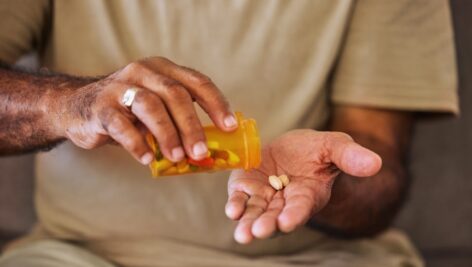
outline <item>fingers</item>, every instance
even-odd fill
[[[235,230],[234,237],[237,242],[243,244],[247,244],[251,242],[254,237],[252,233],[252,227],[254,222],[265,210],[267,206],[267,201],[262,197],[255,195],[256,196],[251,196],[247,202],[245,211],[238,224]]]
[[[148,89],[159,96],[159,100],[150,94],[141,93],[141,106],[133,110],[142,122],[146,124],[158,141],[159,145],[165,146],[164,155],[174,161],[182,157],[182,146],[188,156],[198,160],[204,158],[208,152],[204,132],[193,103],[194,98],[207,113],[218,128],[229,132],[237,127],[236,119],[231,111],[227,102],[219,90],[208,77],[194,70],[180,66],[164,58],[155,57],[131,63],[114,76],[123,82],[130,84],[135,84],[143,88]],[[155,110],[162,112],[162,103],[169,114],[168,118],[164,114],[162,118],[157,119],[145,114]],[[179,134],[179,139],[170,137],[171,133],[177,136],[171,129],[168,134],[162,134],[158,139],[158,133],[164,130],[174,128]],[[152,102],[159,107],[155,108],[147,102]],[[170,126],[168,119],[172,120],[174,127]],[[144,95],[151,100],[145,100]],[[154,116],[159,114],[153,112]]]
[[[239,191],[235,191],[230,195],[227,203],[225,207],[225,212],[228,218],[235,220],[239,219],[243,213],[245,209],[246,205],[246,201],[250,198],[249,197],[246,193]]]
[[[228,103],[220,91],[210,78],[197,71],[186,67],[180,66],[165,58],[157,58],[157,60],[152,61],[163,75],[177,81],[184,86],[196,101],[208,114],[217,127],[225,131],[229,131],[234,130],[237,126],[237,122],[235,116],[231,111]]]
[[[157,95],[148,90],[142,89],[137,92],[137,93],[131,109],[133,114],[147,127],[156,138],[160,149],[164,156],[172,161],[176,162],[181,160],[184,158],[185,154],[180,141],[177,130],[162,101]]]
[[[203,131],[203,128],[194,107],[192,99],[188,92],[182,86],[177,83],[164,79],[164,88],[157,92],[163,100],[173,119],[180,133],[181,139],[188,155],[195,159],[201,159],[206,157],[208,150],[206,143],[206,138]]]
[[[316,182],[306,180],[304,181],[290,183],[287,187],[285,187],[283,192],[285,201],[285,205],[277,219],[278,228],[283,232],[290,232],[300,226],[305,224],[313,214],[315,212],[322,207],[329,197],[329,192],[320,189],[326,187]]]
[[[69,138],[84,147],[95,147],[100,144],[100,135],[104,135],[102,128],[106,128],[112,138],[131,152],[134,157],[140,157],[140,162],[150,162],[152,154],[148,154],[149,148],[144,141],[144,135],[138,138],[137,131],[131,120],[135,116],[155,136],[161,150],[165,157],[173,161],[180,161],[186,154],[192,158],[198,160],[205,158],[208,153],[204,131],[196,112],[193,100],[194,98],[210,116],[217,126],[223,130],[231,131],[237,127],[236,119],[230,110],[227,102],[219,90],[208,77],[194,70],[177,65],[164,58],[156,57],[131,63],[122,69],[97,82],[84,86],[85,90],[99,96],[100,100],[93,103],[93,107],[86,106],[97,114],[102,113],[102,119],[96,120],[97,116],[93,116],[94,122],[92,129],[82,129],[84,124],[79,124],[80,133],[68,133]],[[131,105],[131,113],[127,112],[129,107],[117,108],[117,104],[121,103],[124,92],[131,87],[141,87]],[[129,136],[132,140],[125,140],[124,135]],[[115,107],[114,111],[110,113],[111,107]],[[113,112],[114,116],[108,115]]]
[[[249,198],[245,193],[238,192],[242,194],[233,194],[228,203],[230,207],[236,208],[239,215],[235,217],[237,219],[242,213],[242,216],[235,230],[234,239],[241,244],[248,244],[255,238],[265,239],[273,235],[278,230],[277,221],[278,217],[284,206],[284,199],[281,192],[276,193],[273,199],[268,203],[263,197],[255,195]],[[226,211],[229,218],[228,211],[228,205]],[[236,201],[232,204],[229,204],[233,201]]]
[[[292,231],[298,227],[305,224],[311,216],[312,212],[312,208],[314,204],[313,200],[308,197],[304,195],[296,195],[286,200],[286,204],[277,219],[278,227],[281,231],[287,233]]]
[[[285,203],[282,191],[280,191],[275,194],[273,199],[271,200],[267,209],[254,223],[252,227],[252,234],[256,237],[262,239],[267,238],[274,234],[278,229],[277,223],[277,219],[283,208]]]
[[[187,155],[197,160],[206,157],[208,150],[205,137],[202,126],[195,109],[191,96],[185,87],[178,82],[174,80],[155,72],[147,67],[134,67],[133,71],[139,74],[140,78],[134,77],[134,81],[140,86],[148,89],[149,93],[142,95],[153,98],[150,93],[155,94],[159,97],[173,121],[177,129],[184,148]],[[147,101],[144,97],[142,101]],[[133,74],[127,73],[128,76]],[[158,127],[154,126],[155,130]],[[155,100],[150,100],[155,102]]]
[[[134,157],[143,164],[148,165],[154,157],[151,150],[145,141],[143,136],[130,120],[130,119],[118,110],[113,108],[108,108],[99,113],[98,115],[103,127],[110,137],[118,143]]]
[[[380,170],[382,163],[380,156],[354,142],[347,134],[341,133],[326,133],[325,146],[329,160],[335,164],[340,169],[344,172],[350,175],[360,177],[366,177],[374,175]]]

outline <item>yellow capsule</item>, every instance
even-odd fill
[[[219,149],[219,143],[215,141],[207,141],[207,145],[209,149],[213,149],[215,150]]]
[[[170,161],[164,158],[164,159],[157,161],[156,160],[155,166],[154,164],[156,170],[159,172],[166,170],[173,166],[174,164]]]
[[[159,171],[157,169],[157,161],[155,160],[153,160],[150,164],[151,173],[153,177],[157,177],[159,175]]]
[[[167,169],[162,172],[163,175],[168,175],[177,174],[178,172],[177,167],[173,166]]]
[[[177,163],[177,165],[176,165],[178,173],[187,173],[189,171],[190,167],[188,163],[187,164],[187,159],[186,161],[185,159]]]
[[[178,162],[177,162],[176,166],[179,167],[189,164],[187,163],[187,159],[185,157],[184,159]]]
[[[217,168],[223,168],[227,167],[227,164],[225,160],[220,158],[216,158],[215,161],[214,166]]]
[[[236,166],[240,161],[240,159],[238,155],[233,152],[229,150],[225,150],[228,154],[228,159],[227,161],[230,166]]]

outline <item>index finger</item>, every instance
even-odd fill
[[[221,92],[208,76],[190,68],[178,65],[169,60],[161,57],[160,60],[155,63],[159,65],[159,72],[181,83],[189,92],[195,100],[209,116],[218,128],[225,131],[231,131],[237,128],[237,121],[235,115],[231,110],[228,102]]]
[[[236,220],[240,218],[243,213],[245,208],[246,202],[249,198],[249,197],[246,193],[239,191],[234,191],[229,197],[227,203],[225,207],[225,212],[227,216],[231,219]]]

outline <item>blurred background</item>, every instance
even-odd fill
[[[415,128],[413,144],[410,159],[410,167],[413,183],[408,201],[396,222],[396,226],[407,232],[426,260],[428,266],[443,266],[468,267],[472,266],[472,178],[472,165],[468,153],[472,151],[472,15],[472,0],[451,0],[453,14],[459,71],[461,110],[461,118],[421,118]],[[0,246],[7,241],[27,231],[35,221],[35,216],[33,206],[34,168],[33,155],[0,158]],[[32,54],[20,60],[19,64],[31,67],[37,65]]]

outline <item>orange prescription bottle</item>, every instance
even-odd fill
[[[236,112],[238,124],[237,130],[230,132],[223,132],[213,125],[204,127],[208,148],[209,149],[207,157],[201,160],[197,161],[187,157],[179,162],[175,163],[163,157],[154,138],[151,134],[147,134],[147,141],[155,154],[155,159],[149,164],[153,177],[202,172],[208,172],[220,170],[236,169],[241,168],[247,170],[259,167],[261,159],[261,145],[256,123],[254,119],[245,119],[241,112]]]

